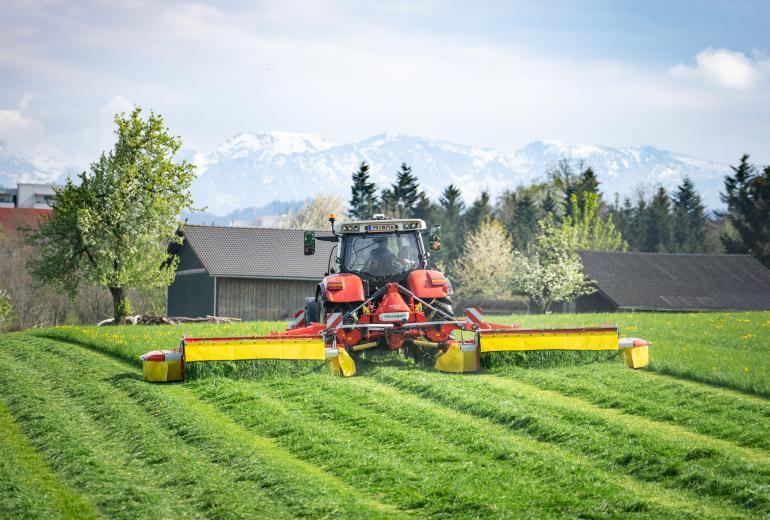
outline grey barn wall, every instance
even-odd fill
[[[305,297],[314,296],[318,281],[284,280],[242,278],[217,278],[217,315],[222,316],[240,318],[244,320],[281,320],[287,317],[289,313],[293,312],[303,307]]]
[[[168,316],[200,317],[214,314],[214,280],[205,271],[202,264],[189,245],[185,244],[180,250],[179,255],[180,259],[175,280],[168,288],[167,311]],[[188,272],[195,269],[201,272]]]
[[[205,272],[187,274],[177,274],[175,281],[168,287],[168,295],[167,312],[168,316],[200,317],[214,314],[214,280]]]
[[[577,313],[595,313],[616,312],[618,309],[617,304],[611,300],[605,295],[599,291],[596,292],[589,295],[582,296],[576,299],[573,311]]]

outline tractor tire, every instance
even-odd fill
[[[454,318],[454,314],[452,301],[450,297],[443,298],[438,298],[428,301],[430,305]],[[447,318],[440,313],[428,308],[426,314],[427,321],[445,321]]]
[[[315,298],[311,297],[307,297],[305,300],[304,311],[305,309],[305,325],[309,326],[311,322],[317,322],[319,319],[319,311],[317,302]]]

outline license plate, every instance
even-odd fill
[[[397,224],[371,224],[366,226],[366,230],[372,232],[378,232],[393,231],[397,230]]]

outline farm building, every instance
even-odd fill
[[[585,274],[594,281],[597,288],[597,293],[579,298],[568,307],[574,312],[649,311],[770,310],[770,271],[757,260],[749,255],[691,254],[592,252],[581,252]]]
[[[333,244],[319,240],[315,256],[303,256],[303,232],[298,230],[187,225],[183,228],[184,243],[174,252],[181,258],[175,279],[168,289],[167,312],[169,316],[186,316],[193,317],[211,315],[233,317],[249,320],[274,320],[286,318],[288,312],[302,307],[305,297],[314,295],[315,288],[326,272]]]

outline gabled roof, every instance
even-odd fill
[[[334,243],[317,240],[315,255],[303,256],[303,230],[191,225],[187,224],[183,230],[186,242],[203,264],[209,275],[220,277],[322,280],[327,269],[330,253]],[[317,236],[327,236],[331,233],[316,232]]]
[[[594,281],[599,291],[605,295],[623,309],[658,310],[757,310],[770,309],[770,271],[754,258],[748,255],[636,253],[594,252],[580,252],[586,275]]]

